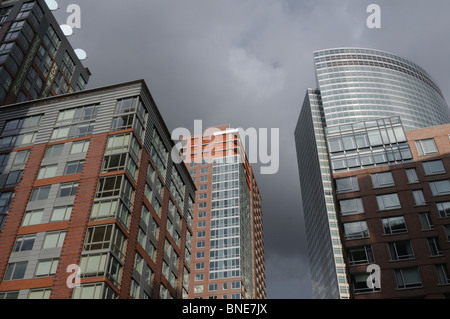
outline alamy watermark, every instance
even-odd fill
[[[265,128],[249,128],[244,130],[243,128],[221,130],[215,127],[209,128],[203,132],[202,120],[194,120],[194,131],[193,135],[187,128],[176,128],[172,133],[171,140],[180,140],[171,151],[171,156],[174,163],[195,163],[200,164],[204,162],[209,164],[213,162],[215,152],[226,152],[225,158],[233,157],[236,148],[233,145],[235,135],[239,138],[243,148],[246,151],[249,164],[261,164],[260,173],[264,175],[274,174],[278,172],[279,168],[279,128],[270,128],[270,141],[269,138],[269,129]],[[191,136],[206,136],[210,137],[209,142],[204,144],[200,148],[202,151],[191,153]],[[227,144],[225,150],[223,148],[223,143],[218,143],[217,137],[225,135],[226,139],[220,139],[221,142],[225,140]],[[239,155],[239,161],[244,161],[244,157]]]
[[[381,28],[381,9],[379,5],[375,4],[371,4],[367,7],[366,11],[367,13],[371,13],[368,17],[366,21],[367,27],[370,29],[378,28],[377,29]]]
[[[80,274],[81,276],[81,269],[79,265],[75,264],[72,264],[67,267],[66,272],[72,274],[67,277],[66,284],[69,289],[72,289],[80,287],[81,283]]]
[[[371,264],[367,267],[366,272],[370,274],[369,275],[366,281],[367,286],[369,289],[376,290],[380,290],[381,288],[381,270],[379,265],[375,264]]]

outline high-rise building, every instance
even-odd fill
[[[174,143],[145,83],[140,81],[126,83],[11,105],[3,107],[0,116],[0,262],[0,298],[187,298],[189,287],[193,209],[195,197],[195,187],[188,170],[181,160],[174,161],[171,153]],[[79,271],[79,282],[75,274]]]
[[[314,58],[318,89],[308,89],[295,132],[296,145],[307,240],[310,259],[313,293],[316,298],[351,298],[351,293],[347,275],[348,271],[346,264],[336,207],[335,189],[332,171],[338,169],[351,169],[383,166],[411,160],[413,158],[403,158],[402,145],[398,143],[378,145],[359,153],[348,145],[349,141],[340,140],[341,145],[337,145],[328,135],[334,127],[358,122],[375,121],[381,118],[401,117],[402,130],[410,130],[450,123],[450,111],[440,89],[427,72],[417,65],[399,56],[378,50],[357,48],[337,48],[314,52]],[[337,156],[329,157],[334,149],[342,150]],[[359,139],[354,143],[364,143]],[[395,154],[393,160],[391,154]]]
[[[245,153],[238,131],[227,125],[207,129],[204,134],[183,137],[183,146],[181,150],[197,188],[197,195],[194,213],[192,247],[192,263],[189,298],[229,299],[262,299],[266,297],[263,230],[261,197],[252,168]]]
[[[327,127],[327,135],[331,144],[340,141],[355,141],[354,153],[358,153],[362,167],[333,169],[333,178],[335,182],[338,217],[352,298],[360,299],[379,298],[450,298],[450,141],[450,124],[408,131],[404,132],[400,118],[396,117]],[[389,165],[366,165],[362,163],[370,156],[378,163],[389,161]],[[374,264],[378,265],[377,275],[369,279],[368,266]],[[375,152],[374,148],[392,147],[398,145],[400,149],[389,152]],[[338,156],[339,151],[331,150],[331,157]],[[374,284],[368,286],[368,279]]]
[[[27,1],[23,0],[9,0],[0,3],[0,106],[20,102],[83,90],[88,82],[91,72],[83,66],[52,13],[44,1],[40,0]]]

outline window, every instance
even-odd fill
[[[348,248],[348,253],[349,263],[351,266],[365,264],[371,264],[375,262],[371,246],[362,246],[358,247],[354,247]]]
[[[96,194],[96,198],[101,198],[105,197],[118,196],[120,193],[120,189],[122,181],[122,175],[115,175],[117,176],[104,177],[100,178],[99,181],[97,190]]]
[[[65,183],[60,185],[60,188],[58,197],[75,196],[78,186],[78,182],[74,182],[70,183]]]
[[[31,200],[30,201],[42,200],[46,200],[48,198],[51,186],[42,186],[44,187],[39,187],[34,189],[31,196]]]
[[[51,140],[61,140],[74,138],[88,136],[92,134],[94,127],[95,121],[90,122],[75,124],[66,126],[58,127],[54,129],[51,136]]]
[[[72,210],[72,206],[65,206],[63,207],[55,207],[53,210],[50,220],[50,222],[56,222],[69,220]]]
[[[84,165],[84,160],[79,160],[77,161],[68,162],[66,165],[66,167],[64,173],[64,175],[68,175],[81,173],[82,170]]]
[[[24,217],[22,224],[22,226],[27,226],[40,224],[41,222],[44,210],[42,209],[38,209],[40,210],[27,211]]]
[[[107,172],[123,170],[125,169],[125,165],[127,157],[127,153],[119,153],[121,154],[117,154],[106,156],[105,156],[102,169],[102,172]]]
[[[204,248],[205,246],[205,241],[197,241],[196,248]]]
[[[36,268],[35,277],[45,277],[54,275],[56,272],[57,267],[59,259],[48,259],[46,260],[39,260]]]
[[[19,171],[12,171],[7,174],[7,177],[4,185],[2,186],[5,188],[13,187],[17,185],[20,181],[22,174],[22,170],[17,170]]]
[[[84,247],[84,251],[91,251],[95,250],[106,249],[110,247],[111,236],[113,229],[113,225],[107,225],[103,226],[89,227],[87,231]]]
[[[131,138],[131,134],[129,133],[125,133],[123,134],[119,134],[111,136],[108,139],[106,151],[105,153],[119,152],[128,151],[130,143]]]
[[[127,115],[118,116],[113,118],[112,126],[111,131],[118,131],[132,128],[133,127],[133,123],[135,116],[134,114],[125,114]]]
[[[14,195],[14,192],[2,192],[4,193],[0,193],[0,213],[2,213],[4,214],[8,212],[9,208],[10,205]]]
[[[199,251],[201,252],[197,252],[196,255],[196,259],[201,259],[205,258],[205,252],[203,251]]]
[[[19,236],[16,241],[14,249],[14,252],[27,251],[32,250],[35,241],[36,235],[34,234],[31,235]]]
[[[413,196],[416,206],[421,206],[426,205],[426,203],[423,192],[422,190],[413,190],[412,192]]]
[[[60,111],[56,123],[58,125],[71,124],[76,122],[85,121],[89,121],[95,119],[97,115],[99,107],[98,105],[90,105],[92,106],[87,106],[71,109]]]
[[[29,150],[27,150],[23,151],[17,152],[14,158],[14,160],[11,167],[11,170],[23,170],[25,167],[27,160],[28,160]]]
[[[446,236],[447,242],[450,242],[450,225],[444,225],[444,227],[443,225]]]
[[[342,215],[359,214],[360,214],[364,213],[364,209],[363,205],[362,200],[361,198],[353,198],[355,199],[351,199],[343,200],[339,201],[340,206]]]
[[[59,157],[62,153],[63,147],[64,149],[64,144],[56,144],[58,145],[53,145],[48,147],[45,154],[44,158],[48,158]]]
[[[442,160],[436,160],[434,161],[423,162],[422,164],[425,172],[425,175],[431,175],[442,174],[446,173],[445,167],[444,166]]]
[[[49,299],[50,297],[51,292],[51,288],[45,288],[43,289],[32,289],[30,290],[28,295],[28,299]]]
[[[204,289],[204,286],[202,285],[195,285],[194,288],[194,293],[203,293]]]
[[[369,237],[369,232],[368,228],[367,223],[366,221],[357,221],[359,222],[355,222],[345,223],[344,226],[345,239],[355,239]]]
[[[445,218],[450,217],[450,202],[441,202],[443,203],[438,203],[436,204],[439,214],[439,215],[441,218]]]
[[[38,175],[37,179],[42,179],[55,177],[57,172],[58,165],[56,164],[52,165],[49,165],[41,167],[39,172]]]
[[[402,233],[407,232],[407,229],[405,220],[403,216],[400,216],[396,217],[391,217],[382,219],[382,223],[384,231],[384,233],[388,235]]]
[[[439,153],[435,142],[433,138],[429,139],[419,140],[415,141],[418,152],[419,155],[422,156]]]
[[[196,264],[195,269],[198,270],[206,268],[204,266],[204,262],[199,262],[197,263]]]
[[[445,264],[440,264],[436,265],[436,270],[438,278],[439,284],[450,284],[450,277],[448,271],[447,265]]]
[[[352,278],[351,283],[352,281],[353,290],[355,294],[369,293],[380,289],[376,288],[369,288],[367,284],[368,274],[369,273],[364,273],[362,274],[352,274],[351,276]]]
[[[8,264],[8,265],[4,279],[5,281],[23,279],[24,277],[28,262],[24,261],[25,262],[20,262]]]
[[[359,187],[357,178],[356,176],[353,176],[349,177],[336,179],[336,185],[338,194],[339,193],[344,193],[348,192],[359,191]]]
[[[233,281],[232,284],[231,289],[241,289],[241,282],[239,281]]]
[[[376,188],[390,187],[395,185],[394,182],[391,172],[382,172],[384,173],[379,173],[371,174],[372,184],[373,182],[373,187]]]
[[[0,300],[5,299],[18,299],[19,291],[8,291],[4,292],[0,292]],[[1,18],[0,21],[1,23]]]
[[[409,183],[418,183],[419,181],[416,170],[415,168],[405,169],[407,177]]]
[[[197,228],[202,228],[206,227],[206,221],[199,221],[197,224]]]
[[[430,213],[426,212],[427,213],[420,213],[419,216],[420,220],[421,220],[422,227],[425,231],[426,230],[434,229],[434,226],[432,222]]]
[[[395,261],[407,259],[413,259],[414,257],[414,253],[411,244],[409,240],[405,240],[407,241],[401,241],[388,243],[389,250],[391,259],[393,261]]]
[[[431,255],[432,256],[440,256],[442,255],[442,251],[437,237],[430,237],[432,238],[427,238],[428,243]]]
[[[381,211],[401,208],[400,202],[397,194],[395,193],[393,194],[380,195],[376,197],[378,205],[379,210]]]
[[[76,299],[101,299],[103,290],[103,285],[102,283],[98,283],[96,284],[82,284],[81,286],[74,289],[73,297],[71,298]]]
[[[113,218],[117,218],[128,228],[129,213],[130,214],[128,210],[124,204],[119,200],[115,199],[115,200],[104,201],[98,202],[94,202],[92,210],[90,220],[101,220]]]
[[[208,289],[208,291],[217,291],[218,289],[218,284],[216,283],[212,284],[209,284]]]
[[[204,273],[196,273],[194,276],[194,281],[203,281],[204,279]]]
[[[65,236],[65,231],[57,231],[55,232],[50,232],[46,233],[42,249],[55,248],[62,247],[64,242]]]
[[[330,152],[334,153],[335,152],[339,152],[344,150],[344,148],[343,144],[342,139],[338,138],[334,139],[329,139],[328,143],[329,145]]]
[[[136,299],[140,298],[139,297],[140,285],[134,280],[132,280],[130,290],[130,294],[131,298]]]
[[[35,132],[28,132],[30,133],[25,133],[17,135],[8,136],[3,138],[0,138],[0,148],[8,148],[19,147],[31,144],[33,144],[35,140],[36,134]]]
[[[86,153],[88,150],[90,144],[90,140],[81,140],[83,141],[79,141],[73,142],[73,143],[71,147],[70,154]]]
[[[21,130],[36,129],[40,126],[39,125],[42,115],[38,115],[37,116],[33,116],[19,119],[10,120],[6,122],[2,135],[16,134],[20,132]]]
[[[429,182],[430,186],[433,196],[438,196],[450,194],[450,180],[440,180],[442,181]]]
[[[200,231],[198,232],[197,233],[197,238],[204,238],[206,236],[206,232],[204,231]]]
[[[420,287],[423,285],[422,284],[419,272],[417,268],[404,268],[402,269],[395,269],[395,274],[397,286],[399,288],[409,288]]]

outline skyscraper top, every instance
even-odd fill
[[[333,48],[314,52],[314,58],[318,83],[322,98],[327,126],[375,119],[382,117],[401,116],[404,125],[407,130],[450,123],[450,112],[447,104],[439,87],[427,72],[420,66],[400,56],[379,50],[359,48]]]

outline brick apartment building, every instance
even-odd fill
[[[3,107],[0,117],[0,254],[0,298],[56,298],[60,299],[79,298],[187,298],[189,286],[192,222],[195,188],[185,164],[174,164],[170,153],[174,142],[143,80],[115,85]],[[74,287],[74,271],[73,264],[80,270],[80,286]]]
[[[184,138],[182,152],[197,188],[196,201],[194,212],[192,247],[192,265],[189,298],[224,299],[264,299],[266,295],[264,253],[263,227],[261,201],[261,196],[254,173],[245,153],[238,131],[226,124],[205,130],[204,134]]]
[[[393,120],[388,126],[384,120],[367,122],[354,124],[353,131],[346,124],[347,131],[333,128],[328,137],[336,146],[341,142],[348,144],[355,142],[355,149],[359,156],[352,158],[355,168],[343,172],[336,171],[332,174],[335,181],[341,237],[344,248],[344,258],[347,266],[352,298],[358,299],[381,298],[450,298],[450,278],[449,274],[450,252],[450,124],[403,132],[397,118]],[[391,152],[374,152],[375,147],[371,146],[372,153],[363,147],[364,142],[372,143],[379,138],[378,146],[385,137],[389,138],[386,144],[400,146]],[[367,268],[369,264],[377,264],[380,268],[380,287],[369,287],[367,280],[369,275]],[[367,168],[356,168],[364,162]],[[331,159],[335,158],[332,147]],[[364,123],[368,131],[363,131]],[[349,156],[346,164],[350,163]]]

